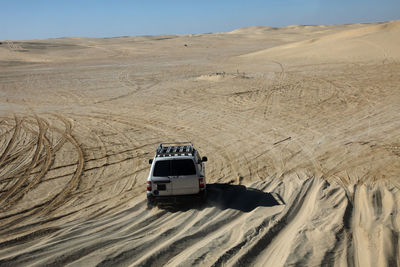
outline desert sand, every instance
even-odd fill
[[[400,248],[400,20],[381,23],[325,26],[249,27],[225,33],[107,38],[67,38],[21,41],[0,41],[0,265],[24,266],[59,265],[86,266],[222,266],[400,266]],[[145,189],[149,163],[159,142],[192,141],[202,154],[208,157],[207,167],[208,200],[203,206],[146,209]]]

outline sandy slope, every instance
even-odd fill
[[[332,31],[320,37],[313,38],[303,41],[295,42],[248,54],[244,57],[256,58],[257,60],[274,58],[283,61],[295,62],[297,60],[316,62],[337,61],[342,62],[344,61],[357,62],[396,60],[400,60],[400,49],[397,48],[400,46],[400,21],[392,21],[385,23],[368,25],[353,29],[347,29],[339,31]],[[302,27],[296,27],[297,30],[302,30]]]
[[[399,21],[385,23],[329,26],[290,26],[282,28],[250,27],[227,33],[198,35],[125,37],[106,39],[71,38],[1,43],[0,51],[0,265],[117,265],[148,266],[234,265],[283,266],[287,265],[382,266],[400,266],[399,246],[400,166],[400,86]],[[209,193],[207,203],[202,206],[191,205],[174,209],[146,209],[144,187],[149,166],[147,161],[160,141],[192,140],[202,153],[208,157],[207,172]]]

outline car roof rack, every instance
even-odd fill
[[[180,156],[190,156],[194,155],[194,148],[192,142],[173,142],[169,143],[160,143],[156,150],[156,157]]]

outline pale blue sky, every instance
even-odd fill
[[[269,1],[255,0],[222,0],[218,1],[204,0],[193,1],[189,0],[150,0],[146,1],[108,0],[64,0],[0,0],[0,40],[28,40],[26,39],[80,36],[93,37],[110,37],[119,36],[200,33],[229,31],[242,27],[257,25],[264,25],[278,27],[295,24],[338,24],[374,22],[400,19],[400,0],[273,0]]]

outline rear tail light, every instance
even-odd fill
[[[151,191],[152,190],[151,181],[147,181],[147,191]]]
[[[204,189],[205,187],[205,185],[204,178],[199,178],[199,187],[200,189]]]

